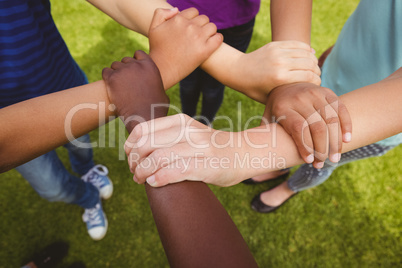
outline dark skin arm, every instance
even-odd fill
[[[171,267],[258,267],[248,247],[237,228],[224,208],[216,197],[206,184],[202,182],[194,182],[186,181],[176,184],[172,184],[159,188],[154,188],[146,184],[146,191],[151,208],[159,234]]]
[[[146,183],[146,191],[151,208],[159,234],[171,267],[258,267],[242,236],[226,211],[206,184],[201,182],[184,182],[160,188],[153,188]],[[103,76],[111,102],[117,106],[118,115],[125,118],[135,115],[141,115],[142,119],[147,120],[167,116],[168,106],[161,106],[152,113],[150,109],[139,109],[126,103],[125,99],[113,97],[121,91],[126,92],[138,82],[132,74],[138,69],[138,63],[142,65],[141,75],[145,76],[140,84],[143,88],[141,98],[149,104],[168,104],[168,99],[164,91],[162,81],[156,67],[149,56],[142,52],[136,52],[134,59],[124,58],[122,62],[114,62],[111,68],[104,69]],[[131,132],[138,123],[137,121],[126,122],[127,131]]]
[[[310,83],[296,83],[286,92],[282,92],[280,97],[274,99],[269,96],[268,105],[270,116],[274,116],[275,120],[282,118],[279,122],[294,140],[298,148],[300,155],[306,163],[313,163],[314,167],[318,168],[322,167],[326,158],[333,162],[338,162],[342,147],[342,142],[350,142],[350,138],[352,131],[352,126],[349,114],[346,108],[331,89],[323,88]],[[297,40],[310,44],[311,23],[312,9],[312,0],[271,0],[271,14],[272,36],[272,41]],[[329,118],[321,107],[333,107],[334,116]],[[302,137],[300,127],[307,121],[309,124],[309,129]],[[279,91],[285,91],[289,89],[288,85],[281,85],[274,90]],[[315,114],[321,115],[321,121],[318,117],[314,124],[310,124],[311,118],[315,118]],[[283,116],[287,116],[283,121]]]

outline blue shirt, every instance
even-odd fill
[[[50,4],[49,0],[0,0],[0,108],[25,100],[35,97],[69,88],[88,83],[85,75],[73,59],[66,45],[56,27],[50,12]]]
[[[322,72],[322,86],[332,89],[338,96],[368,85],[376,83],[385,78],[402,66],[402,0],[361,0],[358,6],[354,12],[349,18],[345,24],[339,36],[333,49],[325,61]],[[402,143],[402,133],[377,143],[392,146]],[[372,107],[375,109],[381,109],[381,107]]]

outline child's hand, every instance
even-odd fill
[[[219,47],[223,40],[222,35],[218,33],[215,24],[209,22],[209,18],[204,15],[199,15],[198,11],[194,8],[189,8],[177,14],[177,9],[170,10],[162,9],[156,9],[150,28],[149,33],[150,55],[158,66],[166,90],[184,78],[200,65],[204,61]]]
[[[264,116],[269,121],[275,120],[282,126],[293,139],[298,148],[300,154],[306,163],[314,163],[314,168],[322,168],[325,160],[329,155],[329,160],[333,162],[339,162],[342,146],[342,142],[347,142],[351,141],[352,122],[346,107],[338,98],[332,90],[309,83],[295,83],[297,84],[284,85],[274,89],[269,95]]]
[[[161,116],[166,116],[168,109],[169,99],[165,93],[159,71],[157,67],[150,57],[144,51],[135,51],[134,58],[128,57],[123,58],[121,62],[114,62],[111,67],[103,69],[102,74],[103,79],[106,85],[108,95],[110,102],[116,106],[116,114],[120,116],[129,132],[133,129],[136,124],[145,121]]]
[[[179,114],[153,120],[137,125],[131,133],[125,144],[125,151],[128,157],[128,161],[131,171],[134,175],[134,180],[138,183],[148,182],[152,187],[158,187],[185,180],[200,181],[220,186],[228,186],[236,184],[245,179],[250,171],[240,165],[236,166],[234,159],[236,151],[239,157],[243,155],[243,150],[227,145],[234,140],[238,140],[239,133],[233,133],[215,130],[183,114]]]
[[[267,95],[272,89],[281,85],[299,82],[306,82],[320,85],[321,81],[320,76],[321,72],[317,64],[317,59],[308,44],[298,41],[279,41],[269,43],[255,51],[245,54],[240,59],[237,65],[241,68],[237,71],[244,82],[240,87],[242,92],[248,96],[262,103],[266,104]]]

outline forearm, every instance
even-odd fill
[[[296,40],[304,42],[310,44],[311,25],[312,9],[312,0],[271,0],[271,20],[272,40],[275,41]]]
[[[81,136],[95,129],[108,120],[109,116],[113,116],[113,112],[108,109],[109,102],[103,80],[90,84],[62,91],[32,99],[6,107],[0,110],[0,120],[2,127],[0,133],[0,172],[6,171],[58,147],[66,143],[72,138]]]
[[[146,184],[146,191],[155,222],[167,257],[171,267],[258,267],[248,247],[236,226],[217,198],[205,183],[201,182],[190,182],[187,181],[160,188],[154,188]],[[167,110],[156,110],[155,118],[166,116]],[[127,126],[128,131],[132,132],[133,126]]]
[[[164,0],[149,0],[145,1],[141,0],[86,0],[90,3],[115,20],[125,27],[141,34],[147,36],[154,13],[157,8],[164,8],[169,9],[173,7]]]
[[[171,267],[258,267],[247,245],[235,225],[226,211],[213,193],[205,183],[201,182],[192,182],[186,181],[180,183],[164,186],[166,187],[156,188],[146,185],[147,194],[156,225],[163,245]]]
[[[86,0],[124,26],[134,31],[142,34],[148,37],[148,33],[154,13],[157,8],[173,8],[170,4],[163,0],[151,0],[147,1],[135,0],[118,0],[114,1],[106,0]],[[235,74],[231,72],[237,61],[244,53],[240,52],[224,43],[200,66],[206,71],[222,83],[232,88],[244,91],[246,90],[246,85],[241,82],[245,79],[237,79],[241,81],[236,81],[235,77],[241,77],[241,74]],[[170,81],[170,76],[165,74],[169,74],[171,70],[160,68],[162,78],[166,89],[167,89],[180,81]],[[158,58],[154,58],[155,63],[159,66],[158,62]],[[152,56],[152,51],[150,55]]]
[[[340,99],[346,106],[350,114],[353,125],[353,140],[349,143],[343,143],[342,152],[349,151],[381,140],[399,133],[402,131],[402,121],[400,117],[402,113],[402,94],[401,90],[402,82],[402,68],[395,73],[392,79],[388,78],[378,83],[361,88],[341,96]],[[257,149],[250,145],[246,150],[255,157],[260,158],[266,157],[268,151],[275,156],[277,161],[283,159],[287,167],[295,166],[303,162],[292,139],[283,129],[279,124],[270,124],[270,129],[263,132],[258,133],[252,130],[245,131],[243,134],[255,144],[266,144],[268,140],[269,147],[262,149]],[[260,175],[267,172],[266,168],[262,167],[258,169],[250,169],[246,171],[248,176]],[[275,170],[284,166],[272,166],[269,170]],[[264,127],[259,127],[259,129],[264,129]]]
[[[200,66],[200,67],[220,82],[225,85],[242,93],[247,92],[247,88],[246,88],[249,83],[243,83],[245,79],[234,79],[237,77],[244,77],[244,73],[242,73],[240,68],[234,68],[232,67],[240,65],[239,60],[246,54],[224,43]]]

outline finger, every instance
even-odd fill
[[[323,109],[325,114],[322,115],[327,125],[328,132],[329,150],[329,159],[330,161],[335,163],[339,162],[341,156],[342,140],[340,122],[337,111],[329,104],[325,106],[325,109]]]
[[[125,142],[127,143],[125,145],[128,150],[127,151],[131,153],[133,152],[139,155],[137,160],[140,161],[151,153],[155,150],[162,148],[170,148],[179,143],[184,141],[186,137],[185,133],[184,135],[185,130],[178,126],[176,127],[167,129],[155,132],[152,132],[147,135],[143,135],[139,140],[132,143]]]
[[[135,51],[134,55],[134,59],[139,60],[151,60],[151,58],[148,54],[141,50],[136,50],[138,51]]]
[[[181,13],[179,14],[185,18],[189,19],[189,20],[194,18],[199,15],[199,13],[197,9],[195,8],[189,8],[187,9],[186,9],[180,12]]]
[[[340,120],[341,131],[342,135],[342,141],[346,143],[347,143],[351,141],[352,131],[352,121],[349,113],[346,106],[340,101],[338,99],[338,101],[330,103],[333,108],[338,111],[338,116]]]
[[[121,61],[121,62],[126,63],[128,63],[134,61],[134,59],[130,57],[124,57]]]
[[[128,163],[131,171],[133,174],[139,164],[149,158],[153,161],[159,161],[158,158],[165,158],[167,154],[167,156],[171,156],[175,151],[179,151],[180,155],[192,156],[194,154],[187,151],[181,152],[183,146],[192,146],[192,148],[198,149],[202,147],[206,148],[208,146],[197,143],[192,143],[190,135],[182,135],[178,136],[176,129],[170,129],[155,133],[151,133],[149,136],[145,136],[136,143],[131,144],[132,147],[126,146],[125,151],[128,158]],[[166,155],[161,155],[161,152],[167,151]]]
[[[140,137],[148,135],[152,133],[174,128],[175,127],[180,127],[184,129],[187,127],[193,127],[203,129],[212,129],[190,117],[184,114],[175,114],[177,115],[168,116],[151,120],[138,124],[133,130],[130,134],[127,140],[130,142],[136,142]]]
[[[145,182],[146,178],[150,177],[152,175],[160,169],[169,165],[177,160],[173,157],[167,153],[162,149],[158,149],[150,154],[150,155],[140,161],[139,162],[131,171],[137,179],[140,184]]]
[[[308,58],[291,58],[290,61],[289,69],[292,70],[302,70],[314,72],[315,74],[319,76],[321,75],[321,71],[317,64],[312,60]]]
[[[192,149],[189,145],[185,143],[181,143],[169,149],[163,148],[155,150],[145,158],[141,160],[133,171],[135,172],[135,175],[139,182],[144,182],[146,178],[150,176],[158,170],[162,168],[177,162],[183,161],[185,159],[193,157],[194,153]]]
[[[336,116],[336,119],[334,119],[334,123],[327,123],[328,130],[329,136],[329,160],[334,163],[338,163],[339,162],[341,157],[342,143],[342,136],[341,129],[339,121],[339,120]]]
[[[186,122],[193,121],[197,121],[184,114],[175,114],[177,115],[168,116],[151,120],[138,124],[133,130],[130,134],[126,141],[127,145],[138,142],[139,139],[144,136],[148,136],[151,133],[160,131],[171,128],[175,126],[180,126],[184,127],[188,124],[190,124]]]
[[[144,180],[151,186],[154,187],[159,187],[174,183],[180,182],[185,180],[196,181],[204,181],[205,172],[200,172],[199,168],[197,173],[195,158],[184,158],[179,161],[177,161],[158,170]]]
[[[125,64],[119,61],[116,61],[112,63],[111,68],[114,70],[121,68],[125,65]]]
[[[293,111],[293,112],[288,114],[284,120],[288,120],[293,123],[291,125],[283,124],[283,120],[278,122],[284,126],[286,125],[285,130],[291,135],[298,149],[299,153],[303,160],[307,163],[312,163],[314,160],[314,154],[313,143],[308,123],[306,119],[302,115],[298,113]]]
[[[160,149],[166,149],[172,152],[176,149],[181,155],[190,156],[194,153],[187,151],[180,152],[183,146],[189,146],[193,149],[201,150],[209,147],[210,145],[209,140],[198,139],[199,136],[205,133],[212,134],[213,129],[189,128],[183,128],[177,125],[175,128],[171,128],[156,132],[151,133],[147,136],[143,136],[137,143],[133,143],[131,148],[127,150],[129,159],[134,159],[134,161],[130,161],[129,165],[131,170],[135,169],[137,164],[154,153],[156,151]]]
[[[313,53],[303,49],[285,49],[281,52],[286,53],[286,55],[290,58],[301,58],[310,59],[314,64],[318,65],[318,60]]]
[[[216,33],[217,35],[217,28],[215,24],[211,22],[209,23],[208,23],[203,26],[203,30],[206,36],[211,36],[211,37],[215,35]]]
[[[291,84],[290,83],[304,82],[311,83],[316,85],[320,85],[321,84],[321,80],[320,76],[315,73],[311,71],[301,70],[292,70],[287,73],[285,78],[284,80],[288,82],[287,83]]]
[[[313,164],[315,168],[322,168],[325,160],[328,155],[328,131],[327,126],[320,113],[316,111],[306,118],[309,125],[311,136],[313,141],[314,155],[315,160]]]
[[[213,52],[220,47],[220,46],[223,42],[223,35],[219,33],[217,33],[211,36],[211,37],[207,39],[207,43],[206,44],[208,49],[208,53],[212,53]]]
[[[108,81],[108,80],[110,76],[113,72],[114,71],[110,68],[104,68],[102,71],[102,79],[106,81]]]
[[[209,18],[205,15],[201,15],[197,16],[193,19],[192,20],[193,23],[200,26],[203,26],[209,23]]]
[[[152,20],[150,25],[150,29],[153,29],[157,27],[164,22],[170,19],[179,13],[178,8],[166,9],[159,8],[155,10],[153,19]]]

